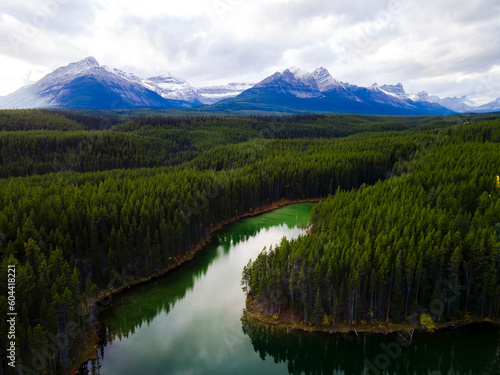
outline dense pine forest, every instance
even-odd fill
[[[269,314],[290,310],[306,323],[316,325],[343,322],[350,324],[384,321],[416,323],[422,314],[429,313],[438,322],[453,319],[498,319],[500,306],[500,182],[497,177],[500,170],[500,123],[496,120],[448,128],[427,140],[427,145],[419,147],[411,159],[394,162],[389,179],[348,191],[340,189],[313,209],[311,234],[293,241],[283,240],[279,246],[264,252],[246,267],[242,281],[246,289],[260,301]]]
[[[290,309],[304,320],[318,325],[323,320],[354,322],[371,319],[401,321],[417,316],[450,284],[458,286],[457,297],[445,300],[439,319],[457,318],[467,313],[496,320],[500,306],[499,270],[500,206],[497,176],[500,172],[500,119],[494,115],[476,115],[468,125],[461,116],[437,117],[384,117],[351,115],[239,117],[171,117],[154,114],[142,116],[62,111],[0,111],[0,247],[2,275],[6,275],[8,265],[16,265],[17,336],[18,362],[27,370],[67,373],[92,342],[99,292],[125,284],[128,280],[149,277],[177,264],[219,224],[281,199],[329,198],[313,210],[311,234],[263,253],[246,267],[243,283],[271,314]],[[7,316],[7,283],[0,284],[0,312]],[[2,352],[2,364],[7,373],[6,355]],[[1,321],[1,331],[7,332],[7,322]],[[54,336],[65,338],[54,343]]]

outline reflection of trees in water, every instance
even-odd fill
[[[246,312],[241,319],[243,332],[249,336],[254,349],[263,360],[268,356],[276,362],[287,362],[289,374],[380,374],[389,375],[411,374],[415,375],[442,374],[466,375],[475,374],[500,374],[500,330],[491,326],[477,325],[456,330],[443,331],[433,334],[415,334],[412,343],[407,347],[401,349],[399,356],[395,349],[396,335],[358,334],[337,334],[331,335],[305,332],[264,324],[254,320]],[[380,370],[375,364],[389,365],[386,371]],[[380,360],[382,355],[389,359],[389,363]],[[384,351],[384,347],[392,348],[391,354]],[[374,364],[370,369],[366,361]]]
[[[258,234],[261,230],[265,230],[267,227],[263,224],[255,224],[245,228],[246,229],[223,234],[217,236],[223,249],[225,254],[227,254],[232,246],[237,246],[240,242],[244,242],[248,240]]]
[[[101,346],[105,346],[117,339],[127,338],[145,323],[149,325],[157,315],[163,312],[168,314],[178,301],[182,300],[194,287],[197,280],[207,273],[209,265],[218,257],[216,248],[211,248],[203,254],[203,261],[198,262],[194,265],[189,263],[180,268],[172,270],[167,278],[150,282],[146,285],[139,286],[128,292],[113,297],[113,306],[100,314],[100,330]],[[175,287],[169,287],[169,279],[175,283]],[[189,272],[185,272],[185,268],[190,268]]]
[[[276,211],[266,213],[265,216],[259,216],[251,218],[242,222],[236,223],[229,227],[227,231],[222,232],[216,235],[217,241],[219,243],[223,246],[225,252],[228,252],[231,247],[245,241],[258,234],[261,230],[276,226],[279,227],[286,225],[290,228],[298,227],[306,227],[309,221],[309,212],[306,216],[298,211],[296,213],[293,207],[286,207],[286,208]],[[284,209],[289,210],[289,213],[283,213]]]
[[[102,345],[110,343],[117,339],[125,338],[132,334],[145,323],[150,324],[158,314],[164,312],[168,314],[178,301],[182,300],[188,292],[192,290],[199,279],[205,275],[210,265],[218,256],[217,246],[222,246],[225,255],[231,247],[254,236],[262,229],[263,224],[246,226],[243,230],[236,230],[221,233],[216,235],[212,246],[201,253],[196,260],[170,272],[166,278],[137,287],[130,291],[113,297],[113,306],[102,312],[100,317]],[[169,285],[176,283],[174,287],[169,287]]]
[[[296,227],[298,222],[306,226],[310,216],[310,212],[296,211],[294,207],[287,208],[272,212],[230,225],[226,230],[216,233],[213,239],[213,245],[198,254],[196,260],[170,272],[167,277],[134,288],[113,297],[112,306],[100,314],[99,329],[99,346],[96,353],[98,360],[89,361],[88,366],[82,366],[79,373],[86,374],[99,374],[100,363],[104,357],[105,347],[118,339],[127,338],[141,328],[144,323],[149,325],[157,315],[163,312],[168,314],[178,301],[182,300],[194,287],[196,283],[207,271],[210,265],[218,256],[217,246],[222,247],[224,256],[229,253],[230,248],[255,236],[262,230],[271,227],[286,225],[290,227]],[[168,286],[175,283],[175,287]]]
[[[251,218],[243,222],[233,224],[226,230],[218,233],[214,236],[213,245],[198,255],[196,260],[170,272],[166,278],[137,287],[132,290],[113,297],[113,306],[100,314],[100,351],[107,345],[118,339],[126,338],[135,333],[145,323],[149,325],[157,315],[163,312],[168,314],[178,301],[182,300],[194,287],[196,283],[207,271],[209,266],[218,256],[217,246],[221,246],[224,254],[228,254],[231,247],[243,242],[256,235],[262,230],[269,227],[287,224],[291,228],[298,222],[296,213],[288,214],[271,212],[262,217]],[[173,282],[175,283],[175,287],[169,287]]]

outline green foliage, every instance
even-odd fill
[[[174,165],[190,159],[195,155],[193,150],[187,149],[171,140],[139,136],[130,133],[70,131],[61,132],[51,131],[33,131],[31,132],[0,132],[0,178],[69,171],[81,172],[105,170],[123,168],[156,167]]]
[[[417,131],[450,125],[456,121],[452,117],[444,121],[442,117],[409,117],[338,115],[307,115],[250,117],[246,118],[223,116],[173,117],[154,115],[138,117],[121,115],[117,113],[59,110],[0,110],[0,178],[66,171],[86,172],[125,168],[158,167],[175,165],[199,156],[198,160],[210,161],[211,155],[204,155],[203,151],[211,150],[219,146],[245,143],[239,150],[239,159],[260,154],[261,141],[268,139],[302,139],[306,138],[331,139],[367,132],[412,130]],[[227,159],[223,163],[224,169],[232,159]],[[213,163],[208,167],[221,168]],[[212,151],[219,153],[221,149]]]
[[[329,316],[335,314],[336,319],[350,323],[367,318],[397,322],[416,320],[420,313],[420,306],[431,309],[435,302],[442,302],[443,310],[434,307],[436,319],[454,319],[460,316],[460,311],[469,311],[478,316],[498,317],[500,309],[499,271],[500,247],[496,230],[500,217],[500,194],[495,190],[496,178],[500,169],[500,147],[487,139],[490,135],[494,141],[500,128],[498,119],[495,127],[489,122],[451,129],[444,134],[439,133],[429,138],[414,138],[417,148],[413,158],[399,162],[393,168],[394,177],[351,191],[341,190],[313,208],[311,234],[293,241],[284,241],[272,251],[261,254],[253,262],[249,279],[257,281],[268,278],[265,269],[273,269],[279,265],[278,282],[260,289],[260,295],[275,294],[278,287],[287,298],[282,307],[294,304],[296,312],[306,320],[311,316],[316,319],[321,306]],[[250,294],[255,288],[255,284],[250,283]],[[320,302],[317,297],[318,287],[321,291]],[[264,263],[266,268],[255,266]]]
[[[326,314],[333,320],[361,321],[369,311],[374,319],[397,319],[415,313],[414,300],[424,307],[449,281],[464,286],[456,300],[447,302],[444,313],[449,316],[465,310],[479,316],[497,317],[499,312],[498,237],[496,226],[500,221],[500,204],[494,181],[500,170],[498,145],[487,138],[496,139],[495,126],[486,123],[439,133],[432,131],[456,123],[455,119],[426,117],[324,116],[260,117],[245,118],[225,117],[176,118],[153,116],[106,119],[102,114],[37,111],[0,111],[0,172],[0,266],[6,275],[7,264],[17,264],[20,306],[19,342],[24,361],[33,347],[43,346],[48,333],[64,333],[65,324],[72,321],[84,328],[95,312],[96,291],[114,283],[118,275],[144,278],[179,261],[217,224],[277,200],[330,196],[313,210],[312,234],[293,241],[284,241],[277,247],[262,254],[245,268],[241,287],[258,297],[271,312],[292,306],[307,325],[324,323]],[[79,348],[77,336],[67,344],[71,352]],[[0,285],[0,301],[6,294],[6,283]]]
[[[85,129],[85,126],[75,121],[69,119],[57,113],[48,113],[42,110],[0,110],[0,131],[21,131],[44,130],[56,130],[60,131],[79,130]]]

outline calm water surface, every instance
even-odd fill
[[[103,375],[176,374],[380,374],[400,375],[407,374],[443,375],[500,374],[500,334],[498,329],[488,326],[478,326],[432,334],[416,334],[408,347],[398,346],[395,335],[359,335],[351,334],[333,335],[304,333],[262,324],[244,315],[245,296],[241,289],[240,282],[242,269],[250,258],[254,259],[264,247],[279,243],[282,237],[295,238],[304,233],[313,204],[297,204],[255,217],[244,219],[215,235],[213,243],[193,260],[158,281],[135,288],[129,293],[113,298],[114,307],[105,311],[101,317],[105,333],[105,343],[99,350],[100,360],[98,373]]]

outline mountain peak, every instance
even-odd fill
[[[310,75],[310,73],[295,66],[293,66],[287,69],[287,70],[291,72],[297,79],[301,79],[305,78],[307,79]]]
[[[408,94],[405,91],[403,86],[399,81],[397,84],[393,85],[389,85],[385,84],[380,87],[382,90],[388,93],[392,94],[396,96],[404,99],[408,98]]]
[[[160,83],[179,84],[187,84],[187,82],[183,79],[176,77],[169,73],[168,73],[156,76],[147,78],[147,80],[156,83]]]
[[[325,68],[324,67],[320,67],[316,69],[313,73],[313,74],[318,76],[323,75],[330,75],[329,71]]]
[[[98,61],[92,56],[90,56],[76,63],[85,63],[93,66],[98,67],[99,65]]]
[[[67,66],[61,67],[57,69],[45,77],[49,77],[51,79],[65,75],[76,75],[80,73],[89,69],[99,67],[99,64],[95,58],[91,56],[86,58],[79,61],[68,64]]]
[[[80,71],[85,70],[91,68],[98,67],[100,66],[98,62],[94,57],[90,56],[89,57],[73,63],[71,63],[65,67],[63,68],[70,68],[70,70],[78,70]]]
[[[361,87],[334,79],[326,68],[322,67],[310,72],[295,66],[276,72],[255,85],[235,83],[226,85],[197,88],[191,86],[188,82],[169,73],[150,77],[145,79],[115,68],[101,66],[92,55],[81,60],[56,69],[35,83],[1,98],[0,107],[5,108],[56,107],[115,108],[117,100],[128,108],[142,107],[159,108],[180,107],[192,107],[204,104],[212,104],[224,99],[223,108],[235,103],[244,108],[243,101],[256,102],[262,99],[264,108],[270,108],[266,101],[275,99],[276,108],[290,107],[291,111],[298,111],[383,114],[426,114],[447,113],[444,107],[461,112],[474,110],[483,111],[497,109],[500,105],[499,99],[480,108],[466,97],[442,99],[430,96],[424,92],[410,95],[406,93],[401,82],[391,85],[382,85],[374,84],[368,87]],[[246,108],[254,109],[253,104]]]
[[[432,100],[428,93],[424,91],[422,91],[417,93],[409,95],[409,98],[414,101],[417,102],[434,102],[434,100]]]
[[[319,89],[322,92],[329,91],[335,88],[336,87],[341,86],[340,82],[332,77],[327,69],[323,67],[320,67],[313,72],[314,79],[315,79]]]
[[[283,80],[289,84],[294,86],[289,92],[298,97],[319,97],[323,95],[323,93],[338,89],[342,89],[346,87],[345,85],[332,77],[327,69],[323,67],[318,68],[311,73],[294,66],[293,66],[280,72],[277,72],[260,82],[257,86],[262,87],[277,80]]]

